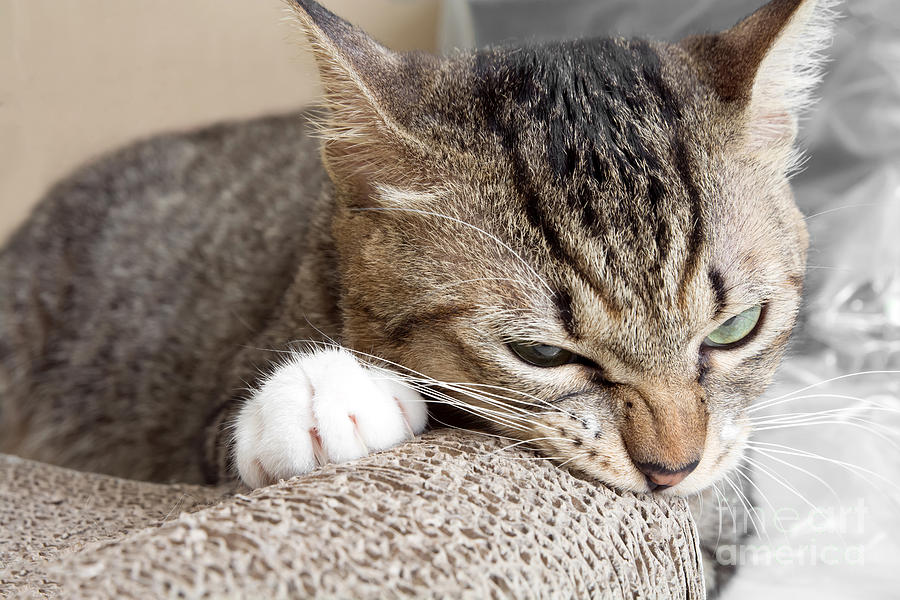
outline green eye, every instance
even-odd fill
[[[761,304],[748,309],[737,315],[732,317],[723,323],[704,340],[704,345],[715,348],[729,347],[746,338],[749,334],[753,332],[760,319],[762,308]]]
[[[535,366],[547,368],[559,366],[573,362],[575,355],[571,352],[561,348],[548,345],[512,342],[507,345],[519,358],[526,362]]]

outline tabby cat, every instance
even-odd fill
[[[401,443],[427,426],[426,399],[474,415],[496,434],[523,440],[574,469],[622,490],[688,495],[705,489],[740,462],[750,430],[746,410],[771,379],[790,335],[801,297],[808,234],[789,187],[797,118],[819,73],[819,53],[829,36],[829,12],[824,0],[774,0],[731,29],[670,44],[633,39],[592,39],[484,49],[447,56],[391,52],[311,0],[293,0],[292,7],[314,50],[325,91],[323,110],[156,138],[133,146],[78,172],[55,187],[0,254],[0,442],[2,451],[81,469],[143,479],[212,482],[235,475],[254,487]]]

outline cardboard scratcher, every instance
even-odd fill
[[[683,500],[616,492],[576,477],[523,450],[503,450],[504,443],[470,433],[445,430],[429,433],[403,446],[344,465],[329,465],[314,473],[251,492],[230,494],[222,489],[137,482],[70,470],[0,455],[0,595],[79,597],[307,597],[504,597],[703,598],[697,531]]]

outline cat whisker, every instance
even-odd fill
[[[846,374],[822,380],[799,389],[765,401],[753,406],[750,410],[758,410],[763,407],[771,406],[774,402],[785,399],[822,385],[849,378],[867,375],[890,374],[900,374],[900,370],[871,370],[869,371],[863,371]]]
[[[895,431],[880,424],[853,417],[850,417],[845,420],[823,420],[764,426],[760,427],[755,427],[754,431],[758,432],[801,428],[808,427],[818,427],[822,425],[840,425],[852,427],[865,431],[884,441],[892,447],[896,449],[900,450],[900,446],[884,434],[876,429],[876,427],[887,429],[889,433],[893,434],[900,435],[900,431]]]
[[[372,369],[384,375],[386,379],[403,382],[412,387],[428,398],[456,407],[476,415],[484,417],[493,422],[498,422],[498,417],[503,419],[503,424],[509,427],[526,431],[526,429],[509,420],[514,419],[542,426],[542,424],[522,416],[510,413],[508,409],[514,409],[522,415],[530,415],[526,411],[490,400],[489,398],[477,396],[467,390],[455,389],[454,385],[434,379],[398,363],[364,352],[341,346],[334,342],[324,342],[317,340],[295,340],[291,343],[305,343],[316,347],[340,349],[350,352]],[[433,388],[425,386],[437,386],[442,387],[463,393],[493,406],[499,406],[504,411],[498,411],[482,407],[477,408],[454,399],[450,396],[436,392]],[[413,374],[415,377],[374,364],[368,360],[385,363]],[[474,409],[481,413],[473,413]]]
[[[879,205],[875,203],[861,203],[859,204],[850,204],[832,208],[804,217],[805,222],[806,221],[828,214],[843,210],[854,208],[874,207]]]
[[[447,423],[433,416],[429,416],[430,419],[444,427],[457,430],[494,438],[507,441],[517,441],[517,438],[500,434],[485,431],[476,429],[470,429]]]
[[[784,460],[766,453],[755,447],[754,450],[774,461],[784,465],[804,474],[823,485],[837,503],[840,504],[840,497],[835,490],[825,479],[806,469],[805,469],[799,465]]]
[[[562,468],[571,462],[582,459],[586,458],[591,454],[584,452],[571,457],[558,465],[557,466],[558,468]]]
[[[551,413],[562,413],[576,420],[574,416],[553,406],[545,401],[540,405],[536,405],[497,394],[470,390],[466,387],[494,387],[499,388],[499,386],[479,386],[479,384],[446,382],[433,380],[428,380],[433,384],[451,391],[456,391],[476,400],[484,402],[501,409],[506,416],[532,425],[536,427],[546,427],[546,424],[529,418],[534,413],[521,408],[514,404],[523,404],[551,409]],[[514,415],[508,411],[515,411]],[[540,398],[532,397],[540,401]]]
[[[761,532],[766,532],[766,536],[769,537],[756,509],[743,492],[731,479],[729,475],[725,475],[722,480],[728,484],[735,493],[739,501],[745,510],[756,532],[757,537],[761,537]]]
[[[525,392],[508,388],[502,386],[477,383],[467,383],[465,384],[458,384],[472,387],[496,389],[517,394],[536,401],[538,403],[529,403],[526,405],[535,406],[540,406],[548,408],[553,412],[561,413],[584,424],[583,420],[569,412],[556,406],[551,402]],[[512,402],[523,403],[522,401],[505,398]]]
[[[429,385],[442,387],[461,392],[476,398],[482,399],[486,402],[496,406],[501,404],[488,400],[482,396],[475,396],[473,392],[461,388],[458,386],[470,385],[475,386],[479,384],[469,384],[445,382],[432,378],[406,366],[368,353],[341,346],[334,342],[326,343],[315,340],[296,340],[291,343],[304,342],[337,349],[343,349],[359,357],[391,365],[417,376],[413,378],[406,374],[398,372],[364,360],[363,361],[369,367],[382,373],[389,379],[402,381],[413,386]],[[519,403],[523,402],[500,396],[501,399]],[[517,408],[502,403],[503,409]],[[519,413],[526,415],[531,414],[521,409],[517,409]],[[551,406],[546,401],[542,401],[545,406]],[[536,425],[542,425],[536,422],[531,421]],[[417,386],[418,391],[423,392]]]
[[[755,482],[751,476],[744,471],[747,466],[739,464],[735,470],[735,472],[747,482],[767,504],[773,515],[777,515],[778,512],[767,495],[763,491]],[[767,528],[765,528],[767,541],[772,541]]]
[[[833,416],[838,417],[843,415],[852,416],[872,412],[877,413],[884,412],[896,414],[900,415],[900,409],[884,406],[874,401],[869,402],[862,399],[858,399],[867,404],[859,404],[838,408],[819,411],[809,411],[789,413],[781,413],[769,415],[762,415],[750,418],[748,422],[756,424],[772,424],[786,422],[791,422],[796,419],[800,419],[818,416]]]
[[[496,453],[512,449],[520,446],[539,441],[571,441],[566,438],[558,437],[539,437],[523,440],[521,440],[503,447],[493,453]]]
[[[760,461],[746,455],[744,458],[746,462],[760,472],[766,475],[784,488],[800,500],[813,511],[817,510],[817,507],[795,488],[782,477],[776,473],[768,469]]]
[[[797,396],[783,397],[770,401],[766,401],[753,406],[748,409],[748,413],[753,413],[789,402],[805,399],[842,399],[851,400],[866,405],[873,405],[880,407],[884,410],[890,410],[894,412],[900,413],[900,410],[892,407],[885,407],[875,400],[842,394],[829,394],[809,394]]]
[[[513,456],[503,457],[507,460],[528,461],[560,461],[567,458],[564,456],[550,456],[536,455],[534,456]],[[484,455],[481,459],[485,459],[489,458],[489,455]],[[582,456],[588,456],[586,453]]]
[[[506,415],[500,414],[495,411],[460,402],[448,396],[436,394],[433,390],[419,390],[422,394],[427,396],[431,401],[434,401],[457,408],[474,416],[482,418],[497,425],[528,434],[530,430],[514,422],[507,419]]]
[[[849,272],[853,270],[853,269],[845,267],[838,267],[823,265],[817,265],[807,264],[806,267],[809,270],[825,270],[834,271]]]
[[[720,544],[723,528],[723,517],[722,502],[724,502],[725,506],[731,513],[733,522],[736,527],[736,518],[734,513],[725,496],[718,487],[717,483],[713,483],[712,488],[716,494],[718,518],[718,528],[717,537],[715,545],[717,548]]]
[[[779,454],[807,458],[824,462],[838,466],[851,473],[859,477],[871,485],[873,482],[860,474],[863,473],[875,478],[897,491],[900,491],[900,486],[890,479],[876,472],[856,464],[824,456],[811,452],[806,451],[781,444],[756,441],[758,442],[747,442],[755,451],[774,459],[770,454]]]
[[[514,422],[528,424],[540,428],[546,428],[545,424],[525,416],[532,414],[525,411],[519,410],[515,413],[509,411],[510,407],[501,402],[498,402],[487,397],[476,394],[463,389],[456,388],[451,385],[445,385],[446,388],[452,391],[457,391],[475,400],[483,402],[495,407],[494,409],[479,407],[480,410],[488,411],[495,415],[499,415]],[[428,389],[428,393],[432,393],[432,389]],[[427,392],[419,392],[424,394]]]
[[[535,414],[527,409],[515,405],[523,405],[542,409],[549,408],[553,409],[552,405],[544,403],[538,404],[515,399],[495,393],[468,389],[472,387],[480,387],[476,384],[451,382],[442,382],[442,386],[455,391],[459,391],[476,398],[490,398],[501,402],[505,407],[516,410],[522,414]],[[552,412],[562,412],[553,410]]]
[[[698,519],[702,516],[704,509],[704,495],[702,491],[695,494],[698,504],[699,504],[698,509]]]
[[[758,428],[766,426],[792,425],[797,424],[833,422],[839,423],[848,422],[855,422],[870,425],[875,428],[891,433],[900,433],[900,429],[893,428],[883,423],[874,421],[866,417],[875,416],[884,416],[884,412],[890,415],[900,415],[900,411],[889,407],[883,407],[879,405],[861,406],[853,406],[814,412],[800,412],[775,415],[765,415],[749,419],[749,423]]]

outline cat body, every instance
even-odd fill
[[[338,335],[337,274],[329,232],[330,188],[306,115],[291,115],[158,138],[136,145],[99,162],[57,185],[0,254],[0,362],[2,366],[0,427],[3,450],[75,468],[139,479],[197,481],[218,477],[202,473],[205,430],[219,405],[246,394],[246,386],[277,357],[256,348],[286,349],[285,342],[314,335],[306,320],[333,335]]]
[[[142,142],[82,170],[54,188],[0,255],[0,450],[82,469],[144,479],[212,482],[237,475],[254,487],[400,443],[427,425],[423,398],[475,416],[494,434],[520,440],[599,481],[626,490],[685,495],[701,492],[740,463],[750,429],[746,409],[770,382],[788,340],[800,302],[808,235],[787,183],[795,162],[796,120],[814,82],[829,26],[826,1],[774,0],[730,30],[668,44],[638,40],[604,39],[492,48],[445,57],[393,53],[311,1],[292,3],[316,56],[325,88],[324,111],[232,124]]]

